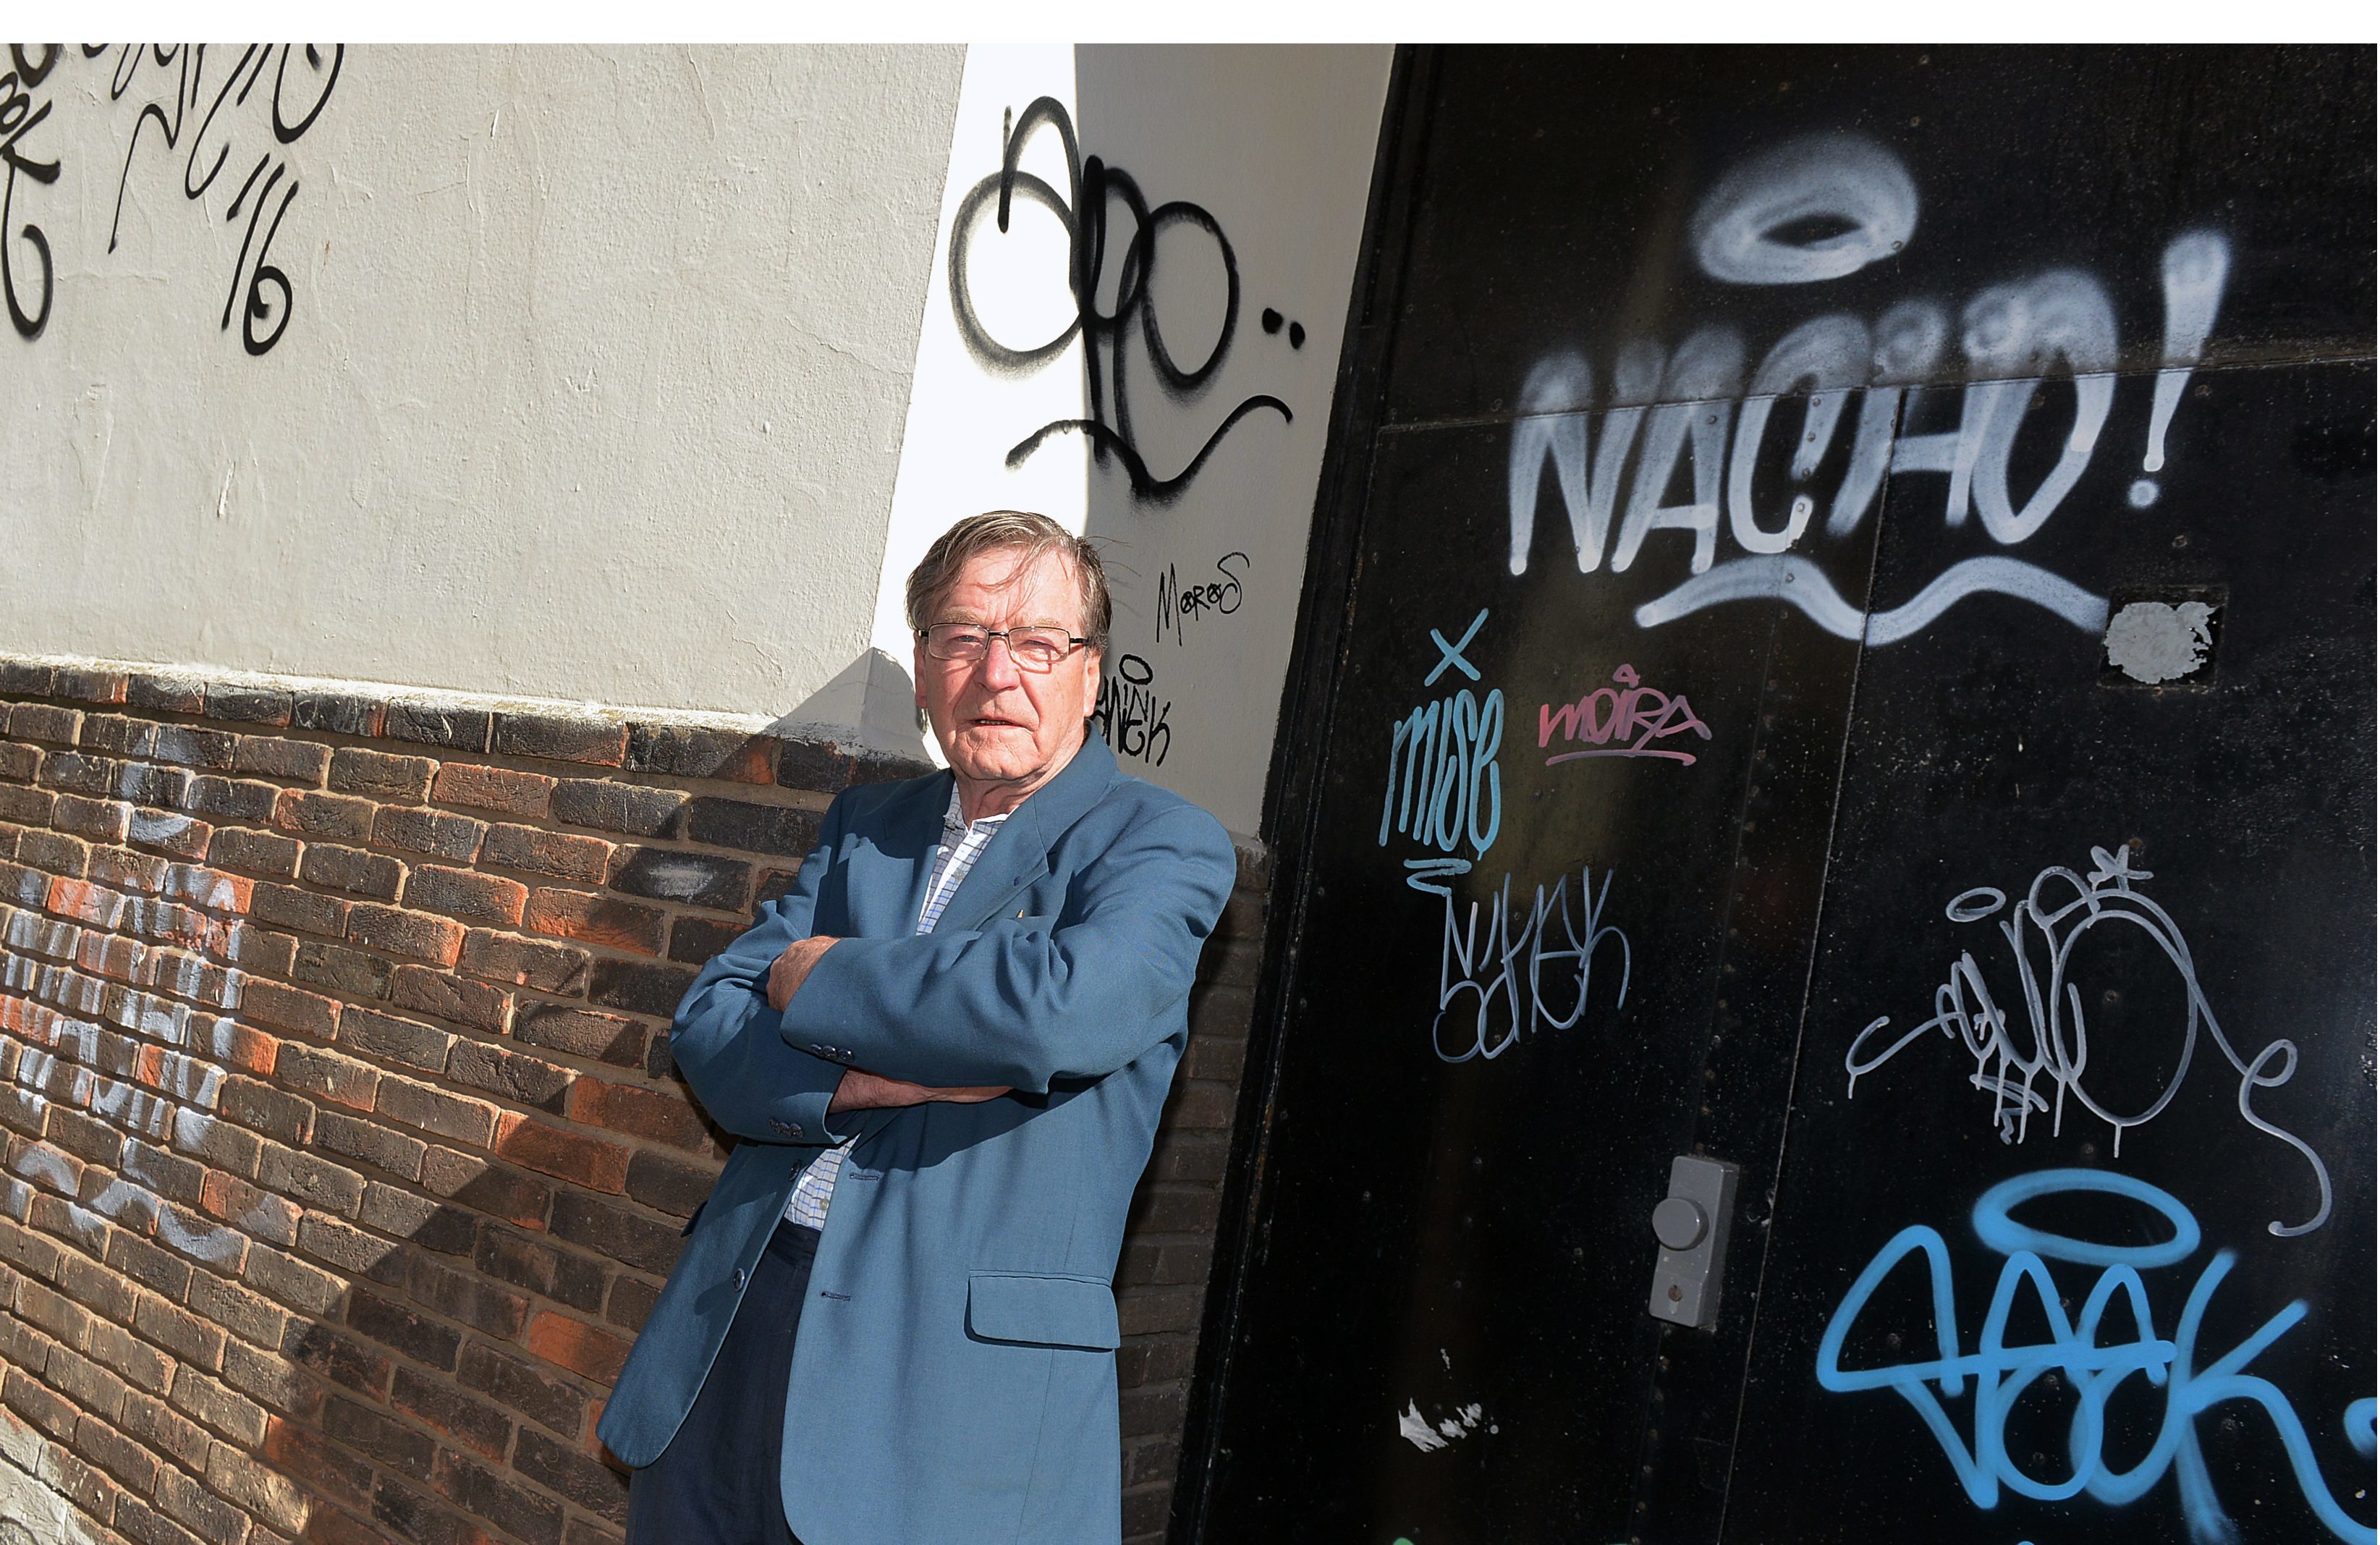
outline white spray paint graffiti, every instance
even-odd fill
[[[2318,1197],[2314,1212],[2302,1223],[2270,1223],[2273,1234],[2289,1237],[2319,1229],[2331,1214],[2332,1188],[2324,1162],[2308,1143],[2252,1110],[2252,1096],[2289,1083],[2298,1066],[2295,1042],[2277,1037],[2252,1057],[2242,1057],[2221,1028],[2196,977],[2195,962],[2179,922],[2134,886],[2153,876],[2131,867],[2130,848],[2092,848],[2093,870],[2087,877],[2058,865],[2041,870],[2022,900],[1996,925],[2013,962],[2023,1013],[2021,1026],[1997,1002],[1973,953],[1963,951],[1935,994],[1935,1016],[1876,1047],[1889,1031],[1889,1016],[1874,1018],[1853,1040],[1844,1058],[1848,1097],[1860,1080],[1933,1031],[1959,1041],[1976,1064],[1968,1081],[1992,1096],[1992,1117],[2004,1143],[2022,1143],[2034,1113],[2049,1113],[2053,1136],[2060,1133],[2069,1099],[2112,1127],[2118,1153],[2126,1130],[2151,1123],[2176,1098],[2193,1060],[2202,1028],[2238,1077],[2237,1109],[2243,1122],[2294,1150],[2311,1168]],[[2106,1097],[2113,1056],[2143,1051],[2090,1036],[2072,959],[2077,946],[2095,927],[2122,923],[2146,934],[2176,973],[2183,993],[2183,1010],[2170,1054],[2156,1064],[2172,1069],[2152,1101],[2131,1111],[2116,1109]],[[1998,917],[2009,905],[2006,894],[1984,885],[1952,897],[1944,913],[1952,923],[1966,924]],[[2096,1071],[2101,1094],[2086,1084],[2086,1070]]]
[[[1744,341],[1730,328],[1703,327],[1670,352],[1645,339],[1621,347],[1607,396],[1597,398],[1595,368],[1574,350],[1543,359],[1524,383],[1508,465],[1509,570],[1527,572],[1541,487],[1549,463],[1581,573],[1629,570],[1656,531],[1689,534],[1688,578],[1634,614],[1647,629],[1732,600],[1784,600],[1832,634],[1881,645],[1912,636],[1965,597],[1995,592],[2028,602],[2086,631],[2106,627],[2106,601],[2038,565],[2009,556],[1964,559],[1924,587],[1917,598],[1872,614],[1843,597],[1813,563],[1794,555],[1825,505],[1824,539],[1849,538],[1875,505],[1888,473],[1944,477],[1946,524],[1960,529],[1973,517],[1993,543],[2015,547],[2037,534],[2071,494],[2092,462],[2115,402],[2119,342],[2115,309],[2098,279],[2074,269],[2057,269],[1980,290],[1957,313],[1930,298],[1900,301],[1870,322],[1844,312],[1823,314],[1787,332],[1743,381]],[[1805,137],[1755,157],[1719,178],[1695,216],[1690,240],[1705,272],[1730,284],[1776,286],[1832,280],[1900,252],[1917,226],[1916,186],[1889,150],[1852,135]],[[2211,331],[2229,270],[2229,242],[2213,231],[2177,236],[2162,259],[2167,332],[2143,470],[2162,470],[2171,417]],[[1756,506],[1753,478],[1779,398],[1805,395],[1786,478],[1797,488],[1781,509]],[[2028,492],[2013,484],[2020,440],[2049,423],[2035,396],[2053,382],[2071,388],[2071,420],[2053,428],[2055,461]],[[1915,430],[1909,411],[1947,366],[1955,341],[1965,380],[1954,426]],[[1811,483],[1850,422],[1845,470],[1830,496]],[[1682,458],[1691,464],[1692,497],[1682,505],[1663,503]],[[2155,502],[2158,484],[2143,477],[2126,494],[2135,508]],[[1721,515],[1738,557],[1719,559]],[[1833,233],[1789,240],[1814,224]]]

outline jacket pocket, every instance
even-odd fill
[[[989,1341],[1113,1351],[1120,1344],[1120,1327],[1112,1291],[1106,1280],[1050,1274],[978,1271],[970,1273],[966,1327],[973,1337]]]

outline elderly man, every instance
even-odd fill
[[[606,1407],[600,1436],[631,1466],[630,1545],[946,1545],[950,1541],[1113,1542],[1121,1532],[1112,1283],[1124,1216],[1186,1035],[1186,1002],[1198,953],[1230,894],[1234,860],[1219,823],[1186,801],[1124,774],[1089,726],[1111,608],[1097,553],[1044,517],[1001,511],[962,520],[934,544],[907,583],[918,697],[951,769],[921,779],[853,789],[836,798],[793,888],[700,974],[677,1012],[672,1052],[712,1120],[740,1138]]]

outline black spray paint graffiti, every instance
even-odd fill
[[[235,310],[240,314],[242,346],[251,357],[269,353],[287,329],[295,293],[287,273],[270,261],[273,244],[300,187],[283,151],[310,131],[327,105],[344,64],[344,45],[248,45],[218,81],[209,79],[207,45],[83,45],[86,61],[115,52],[108,92],[110,103],[123,103],[146,72],[158,86],[140,104],[128,137],[109,232],[108,251],[119,244],[126,192],[144,139],[162,139],[168,152],[184,148],[181,189],[187,201],[200,203],[219,186],[231,186],[224,174],[248,159],[234,123],[254,99],[248,140],[253,144],[268,128],[273,142],[261,148],[223,212],[226,226],[246,221],[218,326],[227,333]],[[48,184],[61,174],[57,161],[36,162],[19,152],[18,142],[51,110],[48,101],[33,106],[26,93],[42,83],[61,56],[59,45],[50,45],[37,67],[14,44],[9,76],[0,77],[0,133],[5,139],[10,206],[18,172]],[[29,222],[19,235],[40,261],[40,306],[29,313],[22,306],[13,268],[14,239],[0,265],[12,322],[22,337],[38,339],[49,320],[54,280],[50,248],[42,231]]]
[[[0,194],[0,284],[14,327],[27,340],[38,338],[46,327],[54,297],[55,274],[50,246],[43,229],[29,220],[19,228],[15,223],[15,203],[19,175],[43,185],[55,184],[62,171],[58,160],[38,160],[24,148],[24,140],[50,116],[53,103],[45,98],[36,103],[31,93],[42,86],[59,59],[62,45],[45,44],[36,64],[22,44],[9,45],[10,70],[0,78],[0,164],[5,164],[5,192]],[[14,260],[19,240],[29,249],[40,276],[38,304],[29,312],[20,298]]]
[[[1250,560],[1246,553],[1234,551],[1217,560],[1212,576],[1202,580],[1196,574],[1188,586],[1182,585],[1175,565],[1169,563],[1159,579],[1156,632],[1158,641],[1162,643],[1170,628],[1178,646],[1185,641],[1189,620],[1203,614],[1230,615],[1238,613],[1243,602],[1245,576]]]
[[[1077,432],[1088,440],[1095,461],[1115,455],[1139,500],[1167,505],[1179,497],[1234,424],[1265,409],[1293,420],[1288,404],[1268,394],[1250,395],[1230,409],[1186,466],[1168,479],[1152,474],[1135,441],[1124,371],[1127,350],[1135,331],[1158,381],[1170,397],[1187,403],[1213,383],[1230,352],[1238,323],[1240,283],[1233,248],[1214,215],[1196,204],[1176,200],[1150,208],[1132,175],[1096,157],[1081,157],[1071,118],[1060,102],[1042,96],[1003,128],[1002,167],[973,186],[953,216],[948,279],[957,327],[976,359],[996,371],[1022,374],[1038,369],[1082,336],[1090,417],[1047,423],[1014,446],[1004,459],[1014,468],[1053,436]],[[1057,335],[1033,347],[1014,347],[995,338],[981,320],[969,289],[966,262],[988,209],[996,204],[996,228],[1006,234],[1017,197],[1053,214],[1067,234],[1074,317]],[[1216,340],[1205,359],[1188,367],[1175,359],[1160,330],[1155,305],[1160,236],[1178,225],[1211,237],[1226,277],[1225,300]],[[1046,125],[1060,136],[1067,166],[1068,188],[1062,195],[1043,179],[1018,168],[1023,149],[1035,132]],[[1117,246],[1112,311],[1099,309],[1100,284],[1110,272],[1111,204],[1121,203],[1130,218],[1130,237]],[[1269,308],[1261,320],[1268,335],[1282,326],[1281,313]],[[1290,343],[1302,347],[1304,328],[1291,322]]]
[[[1114,672],[1103,675],[1093,719],[1116,756],[1161,767],[1170,749],[1171,733],[1167,721],[1172,702],[1160,697],[1153,685],[1154,669],[1142,658],[1126,652],[1116,659]]]

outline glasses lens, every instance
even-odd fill
[[[968,625],[942,624],[930,627],[927,631],[928,652],[935,658],[949,661],[971,661],[981,657],[988,646],[985,629]]]
[[[1008,638],[1011,653],[1020,666],[1028,670],[1044,671],[1051,669],[1069,649],[1069,636],[1060,629],[1036,627],[1013,629]]]

